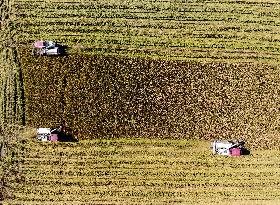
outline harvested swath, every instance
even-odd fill
[[[202,59],[210,61],[217,60],[241,62],[239,61],[257,61],[277,63],[279,56],[278,48],[279,36],[278,28],[279,22],[279,2],[273,1],[239,1],[235,2],[227,0],[202,2],[194,0],[188,1],[154,1],[146,0],[139,2],[103,0],[93,1],[56,1],[48,0],[43,3],[35,0],[27,1],[16,1],[18,22],[17,26],[21,44],[25,45],[41,38],[52,39],[73,48],[71,52],[103,53],[110,54],[140,56],[150,56],[160,58],[191,59]]]
[[[17,154],[17,147],[15,143],[18,135],[18,127],[13,124],[24,124],[24,116],[22,96],[21,75],[19,65],[17,59],[17,54],[15,49],[11,45],[14,39],[14,33],[11,27],[14,11],[12,6],[13,2],[9,0],[3,0],[0,4],[0,42],[1,40],[0,49],[0,201],[2,202],[13,197],[12,191],[15,187],[11,185],[12,182],[19,181],[17,162],[15,159]]]
[[[209,142],[199,140],[199,141],[160,139],[155,140],[143,139],[101,139],[82,141],[75,143],[40,143],[28,140],[23,146],[24,150],[20,159],[23,160],[21,168],[25,181],[15,193],[15,198],[8,204],[106,204],[110,203],[119,204],[188,204],[192,203],[199,204],[235,203],[238,197],[238,203],[255,204],[260,201],[260,204],[279,201],[279,163],[278,159],[279,151],[275,150],[253,150],[253,155],[240,157],[213,156],[208,148]]]

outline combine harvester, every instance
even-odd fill
[[[216,141],[212,142],[212,146],[211,146],[213,154],[215,154],[227,156],[236,156],[247,155],[249,151],[244,147],[245,142],[243,141],[224,141],[214,140]]]
[[[70,131],[65,130],[65,127],[61,126],[58,128],[38,128],[37,130],[37,134],[36,138],[38,141],[47,142],[75,142],[79,141],[73,136],[74,135],[68,132]]]
[[[62,55],[64,54],[63,47],[59,45],[52,41],[36,41],[33,46],[32,53],[32,55],[37,56],[41,56],[45,55],[50,56],[50,55],[55,56]]]
[[[38,128],[37,131],[37,140],[42,141],[57,142],[59,140],[58,137],[58,136],[61,131],[57,129],[45,128]]]

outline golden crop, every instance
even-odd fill
[[[241,138],[251,143],[257,142],[259,146],[264,145],[261,139],[270,134],[271,139],[278,140],[274,134],[279,123],[278,116],[278,78],[279,72],[277,67],[250,63],[203,63],[188,61],[173,61],[136,58],[125,58],[94,55],[72,55],[60,57],[33,57],[23,51],[21,57],[24,76],[26,104],[26,113],[28,125],[35,126],[51,126],[58,125],[64,121],[71,130],[81,139],[90,139],[104,137],[137,136],[157,138],[202,138],[206,139],[221,138],[226,139]],[[273,145],[266,142],[265,146]]]

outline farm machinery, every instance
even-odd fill
[[[36,138],[38,141],[47,142],[58,142],[56,141],[63,142],[76,142],[78,141],[74,136],[69,130],[66,130],[64,126],[60,126],[59,128],[38,128],[37,130],[37,134]]]
[[[59,55],[63,54],[62,49],[63,48],[54,42],[52,41],[36,41],[33,46],[32,55]]]
[[[216,140],[212,142],[212,146],[211,146],[213,154],[223,155],[228,156],[238,156],[242,155],[247,154],[248,150],[244,147],[245,142],[243,141],[222,141]]]
[[[58,136],[61,131],[59,129],[43,128],[38,128],[37,131],[37,140],[42,141],[46,141],[53,142],[58,141]]]

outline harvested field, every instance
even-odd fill
[[[280,2],[273,0],[249,1],[250,0],[240,1],[223,0],[213,1],[203,1],[191,0],[187,1],[175,0],[156,1],[146,0],[141,1],[97,0],[85,0],[81,1],[75,0],[46,0],[42,1],[32,0],[15,0],[15,6],[18,12],[16,25],[21,45],[28,45],[39,39],[51,39],[72,48],[70,52],[77,53],[81,52],[116,55],[153,57],[157,58],[192,59],[207,61],[270,62],[277,63],[279,56],[279,42],[280,38],[279,27],[279,15]]]
[[[33,126],[48,126],[66,121],[69,127],[82,138],[125,136],[147,136],[195,138],[240,137],[254,141],[258,139],[266,139],[266,146],[277,146],[279,131],[279,94],[279,69],[278,65],[279,15],[276,10],[280,5],[277,1],[221,1],[215,2],[193,1],[108,1],[104,0],[92,1],[56,1],[48,0],[41,2],[30,0],[16,0],[18,40],[19,45],[30,49],[30,45],[37,39],[51,39],[69,47],[69,55],[57,58],[32,58],[28,49],[24,50],[21,55],[22,65],[25,73],[26,105],[27,124]],[[271,142],[271,135],[277,142]],[[83,132],[85,126],[89,130]]]
[[[29,140],[23,146],[23,151],[19,158],[22,162],[20,168],[24,183],[14,185],[20,188],[15,193],[15,199],[7,202],[7,204],[87,204],[156,204],[160,205],[167,204],[276,204],[280,201],[279,178],[279,150],[253,150],[250,156],[235,157],[213,156],[209,148],[210,144],[206,141],[168,140],[160,140],[134,139],[114,139],[106,140],[102,139],[86,141],[81,141],[77,143],[40,143]]]

